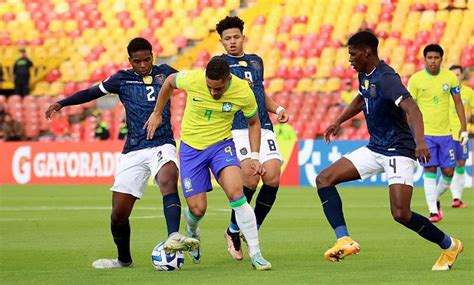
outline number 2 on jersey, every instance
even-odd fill
[[[146,86],[147,96],[147,100],[150,101],[155,101],[156,99],[155,95],[154,94],[154,87],[152,86]]]

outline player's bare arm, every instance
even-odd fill
[[[461,99],[461,95],[460,94],[456,94],[452,96],[455,106],[456,112],[461,123],[461,129],[459,130],[459,134],[461,141],[461,145],[463,145],[467,144],[468,140],[468,138],[466,119],[464,107]]]
[[[340,117],[326,129],[325,134],[325,139],[326,143],[330,143],[330,137],[331,135],[335,135],[340,129],[340,125],[344,122],[353,117],[362,111],[363,100],[363,96],[357,95],[353,100],[350,105],[346,108]]]
[[[246,120],[249,124],[249,138],[251,151],[251,155],[252,167],[254,171],[253,175],[259,175],[263,176],[265,173],[263,166],[259,160],[259,156],[261,136],[261,126],[260,121],[257,114]]]
[[[400,106],[407,114],[407,118],[410,120],[409,123],[413,128],[416,145],[415,153],[417,158],[422,162],[427,163],[430,159],[430,155],[429,148],[425,140],[423,118],[422,114],[414,100],[410,96],[400,102]]]
[[[45,113],[45,116],[47,120],[50,120],[52,118],[53,114],[59,111],[62,107],[59,103],[55,102],[56,103],[51,104],[47,109]]]
[[[285,109],[285,108],[279,105],[272,99],[266,94],[265,95],[265,106],[266,110],[277,115],[278,116],[277,118],[280,123],[285,123],[289,120],[289,116]]]
[[[170,97],[173,91],[173,90],[177,88],[175,82],[176,74],[172,74],[167,77],[160,90],[156,103],[154,110],[150,115],[147,121],[144,126],[147,130],[147,138],[148,140],[152,139],[155,132],[157,128],[161,126],[162,120],[162,115],[164,108]]]

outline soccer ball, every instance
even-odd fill
[[[167,254],[164,249],[164,242],[160,242],[153,250],[151,256],[152,265],[156,270],[161,271],[168,271],[179,270],[183,266],[184,262],[184,254],[182,251],[178,251],[172,254]]]

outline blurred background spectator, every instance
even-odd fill
[[[15,61],[13,69],[14,82],[15,86],[15,94],[23,96],[30,94],[29,86],[30,82],[30,70],[33,66],[32,61],[27,57],[26,53],[26,49],[22,48],[18,51],[20,51],[20,57]]]
[[[5,142],[6,141],[20,141],[25,139],[24,135],[24,131],[23,127],[21,123],[13,119],[11,115],[5,112],[4,117],[4,121],[2,125],[3,134]]]

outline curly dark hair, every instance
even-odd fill
[[[134,52],[145,50],[152,52],[152,47],[149,41],[143,38],[138,37],[133,39],[128,43],[127,50],[129,57],[131,57]]]
[[[216,30],[219,34],[221,37],[223,31],[229,29],[236,28],[243,32],[245,22],[237,16],[229,17],[231,16],[225,16],[227,17],[218,22],[216,26]]]
[[[205,74],[206,72],[206,77],[213,80],[222,80],[226,78],[230,75],[230,71],[229,64],[220,56],[215,56],[207,63]]]

